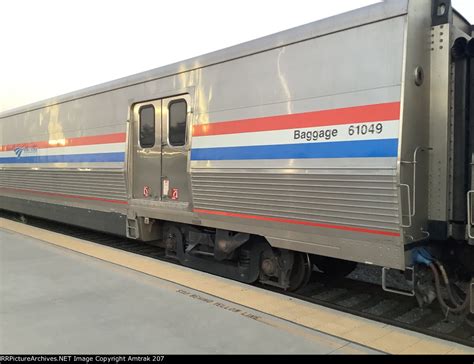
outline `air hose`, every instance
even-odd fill
[[[468,309],[470,302],[470,295],[468,294],[462,304],[459,304],[455,301],[451,302],[456,306],[452,307],[447,304],[442,296],[441,290],[441,286],[439,273],[435,263],[431,263],[429,266],[433,273],[435,280],[435,286],[438,300],[441,306],[446,312],[446,314],[450,313],[462,313]],[[450,300],[452,300],[452,291],[449,295],[450,288],[448,288],[448,295],[450,296]],[[447,288],[449,285],[449,279],[448,282]]]
[[[452,290],[452,286],[450,282],[445,269],[443,265],[438,261],[436,261],[436,264],[438,268],[441,272],[443,279],[449,298],[454,305],[458,306],[462,305],[463,300]]]
[[[470,295],[466,294],[464,301],[451,289],[449,278],[443,265],[438,261],[434,260],[430,253],[424,248],[418,248],[413,250],[413,259],[415,263],[421,264],[430,267],[433,273],[435,281],[435,287],[438,300],[443,310],[448,314],[449,312],[457,314],[463,313],[469,308],[470,302]],[[452,306],[448,305],[442,295],[441,288],[440,272],[447,291],[449,300]]]

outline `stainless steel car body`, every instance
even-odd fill
[[[0,115],[0,200],[9,209],[43,215],[59,206],[71,223],[88,224],[80,214],[115,213],[120,220],[109,225],[99,223],[98,229],[126,234],[136,238],[147,238],[145,219],[172,221],[265,236],[272,246],[404,270],[410,263],[407,246],[428,236],[428,219],[448,221],[449,183],[447,179],[449,139],[449,46],[455,32],[461,32],[465,23],[455,13],[456,24],[446,24],[448,37],[441,28],[432,28],[432,0],[390,0],[213,53],[10,111]],[[171,147],[169,141],[169,102],[186,99],[188,122],[185,146]],[[152,104],[155,115],[155,146],[142,148],[139,141],[139,109]],[[445,44],[441,50],[437,44],[442,38]]]

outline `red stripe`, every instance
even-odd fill
[[[33,190],[23,189],[10,188],[0,187],[0,190],[8,190],[18,192],[24,192],[28,193],[45,195],[50,196],[67,198],[85,200],[93,201],[97,201],[116,204],[123,204],[125,205],[129,203],[127,201],[119,200],[106,199],[97,197],[84,196],[72,195],[57,193],[46,192]]]
[[[116,133],[112,134],[91,136],[61,139],[60,141],[56,140],[22,143],[12,144],[0,146],[0,151],[9,151],[13,150],[17,147],[32,148],[52,148],[59,147],[82,146],[87,145],[102,144],[121,143],[126,141],[126,133]]]
[[[204,136],[230,134],[301,128],[348,124],[352,123],[375,122],[380,122],[394,120],[398,120],[400,116],[400,102],[389,103],[345,108],[312,112],[268,117],[257,118],[197,125],[193,126],[193,136]]]
[[[361,228],[345,226],[317,223],[306,221],[285,219],[281,218],[269,217],[243,214],[209,210],[198,209],[194,209],[194,212],[198,213],[214,215],[221,216],[232,217],[257,220],[264,221],[285,223],[290,224],[310,226],[322,228],[334,229],[355,232],[370,234],[382,235],[386,236],[399,237],[401,233],[390,232],[386,231]]]

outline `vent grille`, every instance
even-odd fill
[[[247,173],[243,174],[219,172],[213,173],[192,172],[192,182],[194,207],[198,209],[223,211],[227,212],[308,221],[310,222],[399,231],[399,215],[396,176],[368,174],[363,175],[343,174],[322,175],[318,174],[279,174]]]
[[[124,171],[75,171],[53,170],[0,170],[0,188],[5,188],[27,190],[42,192],[81,196],[94,197],[115,200],[127,200]]]

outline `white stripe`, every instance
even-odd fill
[[[229,147],[248,146],[271,145],[334,142],[366,140],[393,139],[398,139],[399,133],[399,120],[392,121],[361,123],[340,125],[311,128],[292,129],[269,131],[256,132],[233,134],[206,136],[193,137],[192,146],[194,149],[201,148]],[[300,137],[303,132],[310,134],[310,140],[300,138],[295,140],[295,134],[298,130]],[[313,134],[318,134],[322,132],[332,134],[328,137],[313,139]],[[382,125],[382,130],[379,134],[376,129],[378,123]],[[337,135],[333,136],[332,131],[337,131]],[[358,127],[365,129],[358,132]],[[354,133],[350,135],[351,126]],[[364,136],[361,132],[365,132]],[[368,130],[373,130],[373,133]]]
[[[26,151],[22,153],[21,157],[37,156],[47,156],[64,155],[87,154],[103,153],[124,152],[126,148],[124,143],[112,143],[108,144],[100,144],[79,146],[63,147],[47,148],[39,149],[35,152]],[[0,152],[0,157],[16,157],[16,153],[12,150],[10,151],[6,151]]]

